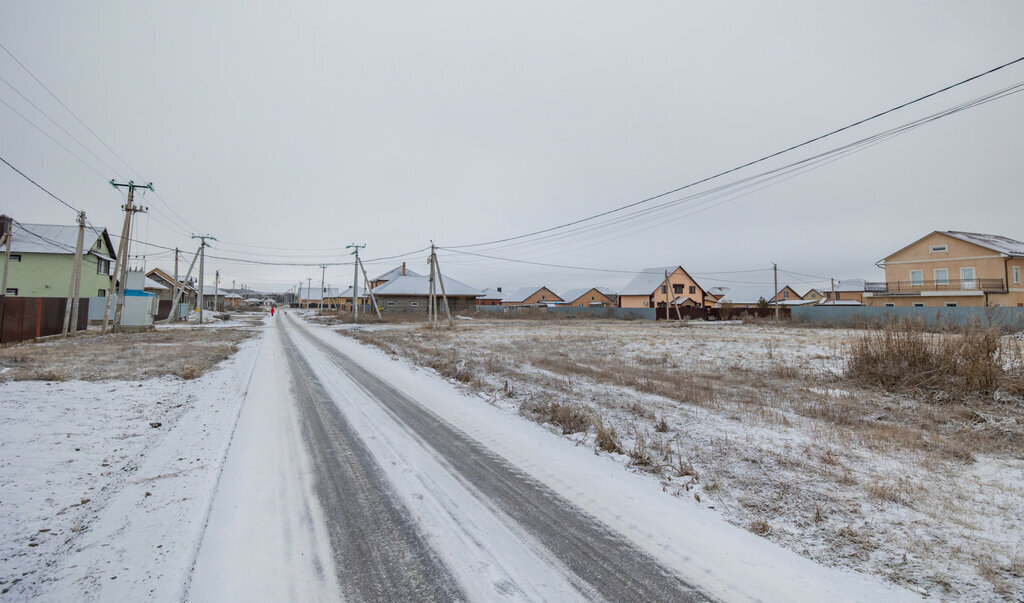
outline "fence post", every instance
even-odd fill
[[[36,318],[36,322],[35,337],[38,338],[41,336],[41,326],[43,311],[43,298],[39,296]]]

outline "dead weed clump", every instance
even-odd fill
[[[618,435],[614,427],[604,425],[598,420],[595,442],[596,446],[601,450],[612,453],[622,453],[623,451]]]
[[[533,400],[523,403],[520,407],[520,412],[539,423],[550,423],[558,426],[565,435],[575,433],[587,432],[593,422],[587,408],[577,404],[562,404],[555,402]]]
[[[914,391],[929,394],[932,400],[952,401],[978,395],[991,396],[1004,382],[1013,386],[1019,358],[1006,357],[1013,351],[1005,349],[1001,342],[1002,334],[998,329],[974,325],[964,328],[958,333],[926,334],[920,322],[907,320],[891,324],[881,329],[865,331],[851,344],[845,373],[848,378],[862,385],[880,387],[890,391]]]

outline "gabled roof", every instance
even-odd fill
[[[965,232],[959,231],[939,231],[940,233],[1011,256],[1018,257],[1024,257],[1024,242],[998,235]]]
[[[545,301],[564,301],[558,294],[554,293],[551,289],[545,286],[531,286],[520,288],[506,295],[503,300],[514,303],[522,302],[542,289],[546,289],[558,298],[557,300],[542,300]]]
[[[724,286],[715,286],[710,288],[705,291],[717,297],[723,296],[729,292],[731,288]]]
[[[429,295],[430,282],[428,276],[411,276],[407,275],[397,277],[384,283],[373,289],[373,294],[377,296],[400,295],[411,295],[422,296]],[[481,291],[458,281],[450,277],[444,277],[443,281],[446,295],[453,297],[471,296],[475,297],[480,295]],[[441,295],[440,283],[436,283],[436,294]]]
[[[731,288],[729,292],[718,301],[721,303],[729,303],[749,305],[758,303],[761,297],[770,302],[775,295],[772,284],[758,284],[756,285],[743,285]],[[783,291],[788,285],[780,285],[779,292]],[[787,301],[795,301],[780,299],[778,303],[783,304]]]
[[[172,276],[160,268],[154,268],[146,273],[147,278],[155,278],[163,281],[168,284],[173,284],[173,276]],[[198,288],[190,284],[179,278],[179,286],[186,291],[197,292]]]
[[[497,291],[497,289],[489,288],[485,288],[480,295],[476,297],[479,299],[492,299],[505,300],[507,293]]]
[[[74,254],[77,245],[78,225],[25,224],[14,221],[12,230],[11,253],[18,253]],[[94,229],[86,226],[83,247],[83,253],[90,253],[99,238],[103,238],[110,255],[114,256],[115,252],[106,229]]]
[[[664,274],[667,270],[670,276],[677,270],[681,270],[703,290],[705,289],[684,269],[678,265],[673,266],[646,268],[640,272],[628,283],[619,291],[619,295],[643,295],[648,296],[652,294],[664,284],[665,280]]]
[[[577,288],[566,291],[559,296],[566,302],[572,302],[578,299],[585,294],[592,290],[595,290],[607,297],[612,297],[616,295],[616,293],[610,289],[605,287],[588,287],[584,288]]]
[[[155,289],[166,290],[170,288],[150,278],[146,277],[145,280],[144,289]]]
[[[389,281],[400,276],[420,276],[419,274],[405,267],[405,274],[403,275],[402,272],[403,266],[400,265],[391,270],[380,275],[373,280],[374,282],[379,281]]]

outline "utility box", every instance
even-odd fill
[[[126,272],[124,297],[124,305],[122,311],[120,326],[126,328],[138,327],[145,328],[153,326],[155,317],[158,312],[158,301],[155,294],[144,291],[145,281],[145,275],[142,271],[130,270]]]

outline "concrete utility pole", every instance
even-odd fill
[[[154,190],[152,182],[145,185],[136,185],[133,180],[125,184],[116,182],[112,179],[109,183],[115,188],[128,188],[128,194],[127,201],[123,208],[125,216],[109,289],[107,295],[107,301],[101,333],[106,333],[111,310],[111,303],[115,304],[113,329],[118,330],[124,301],[123,296],[127,266],[127,255],[130,249],[130,232],[132,216],[138,211],[146,211],[146,208],[135,208],[134,203],[134,189],[139,188]]]
[[[835,279],[831,277],[831,283],[832,297],[831,301],[834,306],[835,304],[836,297],[835,284]]]
[[[0,228],[2,231],[0,235],[5,246],[5,253],[2,277],[2,283],[0,283],[0,300],[6,300],[8,270],[11,253],[11,243],[13,236],[13,218],[6,216],[2,216],[2,220],[0,220]]]
[[[774,284],[775,292],[774,296],[775,308],[775,321],[778,322],[779,318],[779,302],[778,298],[779,294],[778,287],[777,264],[773,262]]]
[[[369,287],[369,280],[365,268],[360,259],[357,263],[360,268],[364,278],[364,280],[367,284],[367,291],[368,293],[375,312],[378,319],[382,319],[380,309],[376,301],[372,288]]]
[[[177,291],[172,303],[172,308],[171,312],[165,320],[169,322],[176,320],[177,307],[184,292],[184,283]],[[188,282],[201,251],[202,246],[197,250],[191,262],[188,270],[183,280],[186,284]]]
[[[172,306],[170,310],[169,317],[173,317],[172,320],[176,320],[177,311],[173,301],[177,296],[180,285],[179,282],[179,250],[176,246],[174,254],[174,273],[173,278],[174,278],[172,294]]]
[[[449,327],[452,325],[452,319],[441,272],[433,242],[431,242],[432,252],[432,272],[436,271],[437,278],[440,285],[443,303],[448,321]],[[435,323],[436,321],[436,309],[435,311]]]
[[[307,277],[307,297],[306,295],[307,303],[307,310],[310,306],[311,284],[311,277]]]
[[[199,254],[200,254],[200,259],[198,301],[199,309],[199,323],[201,326],[203,322],[204,304],[204,269],[206,241],[207,239],[218,240],[210,235],[197,235],[193,234],[192,239],[201,239]],[[216,295],[215,300],[216,303]]]
[[[358,324],[358,300],[359,296],[358,285],[358,278],[360,262],[358,254],[360,248],[365,248],[366,245],[351,244],[351,245],[346,246],[346,249],[353,249],[352,255],[355,257],[354,265],[353,288],[352,295],[353,317],[354,322]]]
[[[429,274],[428,315],[428,321],[432,327],[436,327],[437,320],[436,303],[435,274],[435,266],[433,261],[434,253],[434,245],[431,241],[431,254],[428,260],[430,273]]]
[[[321,288],[320,308],[322,311],[324,304],[324,295],[325,289],[324,285],[325,277],[325,272],[326,266],[321,264],[322,271]]]
[[[215,273],[215,278],[214,301],[214,308],[213,306],[214,311],[217,311],[218,300],[219,284],[219,269]]]
[[[77,219],[79,226],[73,268],[66,306],[63,330],[63,336],[67,338],[70,332],[77,329],[77,324],[83,251],[85,223],[85,211],[80,211]]]

